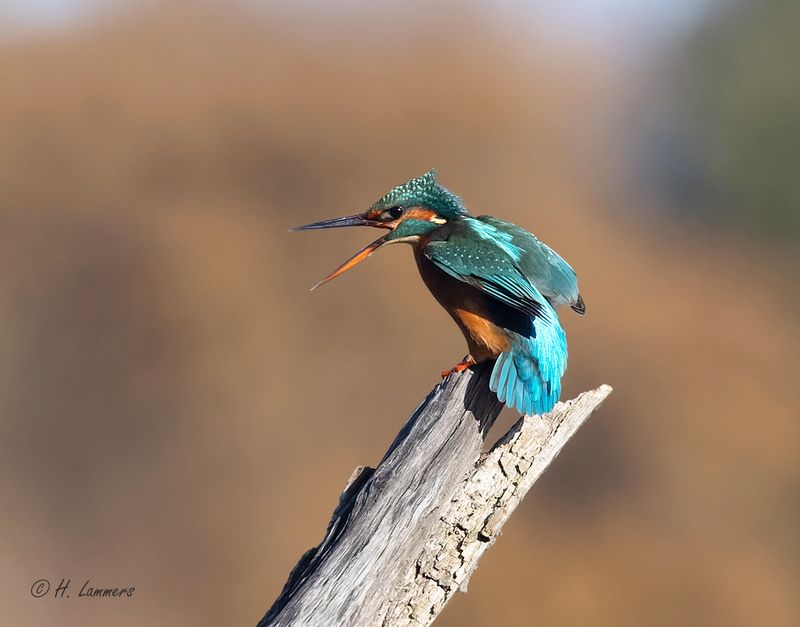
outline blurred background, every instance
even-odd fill
[[[574,0],[377,3],[121,2],[82,0],[1,0],[0,5],[0,495],[0,595],[7,625],[254,625],[275,598],[300,554],[319,541],[339,494],[355,465],[376,463],[413,408],[465,350],[460,333],[423,287],[407,248],[391,248],[312,295],[308,288],[373,236],[361,230],[289,235],[292,225],[363,210],[389,188],[433,167],[474,213],[496,214],[526,227],[560,252],[578,271],[588,311],[584,318],[561,312],[571,346],[564,398],[605,382],[614,385],[614,395],[576,437],[519,509],[472,579],[468,595],[458,595],[435,624],[444,626],[800,625],[800,390],[799,266],[800,256],[800,4],[792,0],[730,1]],[[63,578],[100,586],[136,586],[133,599],[33,599],[32,581]]]

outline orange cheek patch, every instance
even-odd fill
[[[403,219],[414,219],[424,221],[430,221],[438,216],[433,210],[418,206],[414,206],[406,210],[403,215]]]

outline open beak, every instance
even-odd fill
[[[389,234],[386,234],[361,249],[322,280],[316,284],[311,289],[312,291],[322,285],[328,282],[347,271],[366,259],[377,249],[386,242]]]
[[[383,223],[368,219],[365,213],[341,217],[317,222],[293,228],[292,231],[299,231],[320,229],[333,228],[356,226],[382,226]]]
[[[298,231],[355,226],[370,226],[384,228],[390,228],[383,222],[372,220],[367,217],[370,213],[365,213],[325,220],[293,228],[292,231]],[[367,258],[378,248],[386,242],[388,234],[374,241],[360,250],[326,277],[311,288],[313,290],[342,274]]]

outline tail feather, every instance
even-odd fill
[[[517,380],[517,372],[513,359],[508,359],[508,374],[506,392],[505,394],[506,398],[506,403],[513,405],[515,398],[515,391]]]
[[[508,361],[509,353],[502,353],[495,363],[490,380],[490,389],[497,394],[498,398],[502,403],[506,401],[505,394],[507,383],[509,365]]]
[[[559,323],[546,323],[540,320],[534,320],[535,333],[530,338],[515,333],[511,334],[511,348],[499,356],[494,366],[490,381],[490,389],[497,394],[499,400],[525,414],[542,414],[552,409],[560,396],[561,386],[560,380],[566,368],[567,356],[566,336]]]

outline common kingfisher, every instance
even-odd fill
[[[311,289],[333,279],[364,260],[383,245],[404,242],[412,246],[420,274],[427,287],[460,328],[467,342],[469,355],[442,376],[461,371],[486,360],[495,360],[490,379],[490,388],[501,401],[525,414],[543,414],[552,408],[560,397],[561,381],[567,362],[566,336],[554,309],[560,305],[568,305],[579,314],[585,314],[585,306],[578,289],[576,273],[562,257],[530,233],[512,223],[487,215],[475,217],[468,212],[462,200],[437,182],[435,169],[392,189],[363,213],[307,224],[293,230],[306,230],[353,226],[369,226],[389,230],[386,234],[364,247]]]

